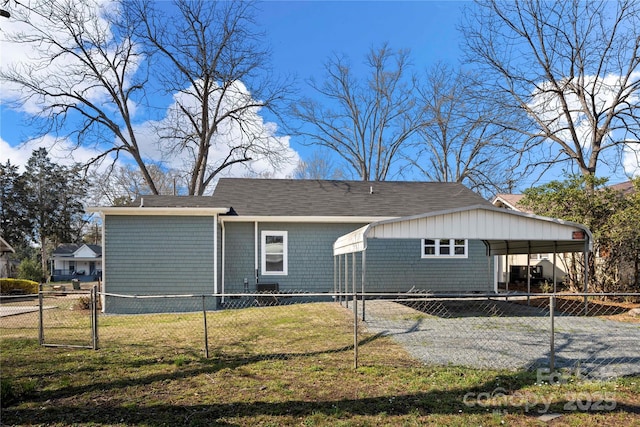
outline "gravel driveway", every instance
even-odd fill
[[[540,367],[548,368],[551,342],[551,320],[547,310],[510,302],[480,299],[471,301],[449,300],[431,301],[427,310],[423,307],[411,308],[404,304],[388,300],[366,301],[366,331],[374,334],[381,333],[391,337],[405,348],[411,355],[427,364],[458,365],[480,368],[511,369],[534,369]],[[555,367],[579,369],[581,374],[601,378],[633,374],[640,374],[640,324],[623,322],[595,317],[567,316],[555,316]]]

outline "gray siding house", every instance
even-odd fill
[[[143,305],[139,300],[126,299],[125,295],[208,294],[250,293],[275,287],[282,292],[332,292],[335,286],[333,244],[340,237],[368,224],[403,217],[492,204],[458,183],[295,180],[222,178],[211,197],[145,196],[128,207],[99,207],[90,209],[101,213],[103,220],[103,291],[117,296],[105,298],[103,309],[108,312],[137,312],[202,309],[202,301],[174,298]],[[441,236],[416,235],[409,239],[371,240],[367,250],[367,292],[405,292],[418,289],[434,292],[485,292],[494,290],[495,278],[492,258],[481,240],[446,239]],[[216,299],[208,298],[211,310],[216,308]]]

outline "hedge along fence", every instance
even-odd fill
[[[2,278],[0,281],[0,294],[7,295],[19,293],[28,294],[37,294],[39,291],[39,286],[38,282],[22,279]]]

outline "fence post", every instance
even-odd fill
[[[554,330],[554,309],[556,301],[555,299],[555,295],[549,296],[550,327],[550,347],[549,366],[550,374],[554,373],[555,367],[555,353]]]
[[[357,293],[354,286],[353,298],[353,302],[354,324],[354,369],[358,369],[358,322],[357,299]]]
[[[98,350],[99,343],[98,334],[98,301],[99,295],[96,284],[91,288],[91,315],[92,337],[92,346],[93,350]]]
[[[41,346],[44,345],[44,335],[43,312],[43,287],[42,283],[40,283],[38,288],[39,312],[39,343]]]
[[[208,338],[207,318],[206,311],[206,305],[205,301],[206,296],[202,295],[203,320],[204,322],[204,331],[205,353],[205,358],[209,359]]]

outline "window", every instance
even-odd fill
[[[422,239],[422,258],[446,257],[449,258],[467,258],[467,253],[468,241],[463,239]]]
[[[262,247],[262,258],[261,256],[262,272],[263,275],[287,275],[288,267],[288,260],[287,235],[287,231],[262,231],[262,237],[261,241]]]

